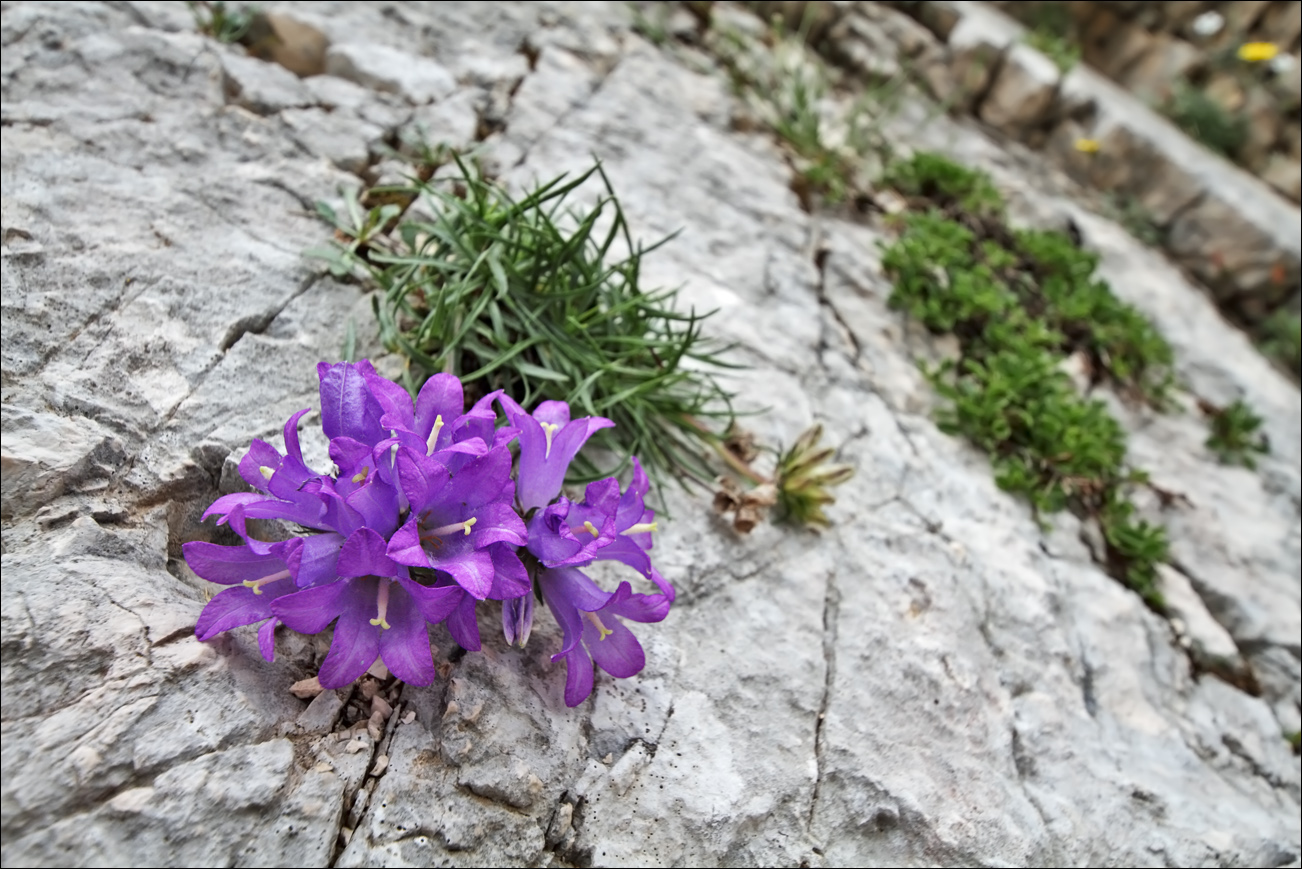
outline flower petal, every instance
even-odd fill
[[[659,622],[667,616],[673,601],[673,597],[665,594],[633,594],[627,581],[622,583],[611,601],[603,612],[611,612],[625,618],[644,623]]]
[[[515,413],[504,401],[513,425],[520,427],[520,452],[517,479],[517,495],[524,511],[547,505],[560,493],[568,467],[580,448],[595,431],[615,425],[609,419],[588,417],[570,422],[568,405],[561,402],[543,402],[532,416]],[[543,425],[560,427],[552,430],[550,439]]]
[[[349,684],[362,676],[379,655],[381,629],[369,622],[376,610],[375,603],[376,580],[355,580],[348,583],[347,603],[335,626],[331,647],[319,671],[319,683],[326,689],[338,688]]]
[[[401,584],[394,583],[390,588],[387,617],[390,627],[380,632],[379,643],[380,654],[386,666],[403,681],[412,685],[429,685],[435,680],[436,669],[433,661],[426,622],[416,602]]]
[[[472,442],[477,441],[483,444],[484,452],[494,445],[495,435],[496,414],[488,410],[468,412],[460,416],[451,425],[451,439],[452,443]]]
[[[225,546],[203,542],[189,542],[182,546],[184,559],[194,573],[204,579],[226,585],[232,585],[250,581],[256,581],[289,569],[284,559],[272,554],[257,554],[246,546]]]
[[[307,527],[318,527],[324,512],[320,500],[313,495],[296,503],[270,498],[241,505],[238,509],[245,519],[283,519]]]
[[[427,568],[432,566],[428,554],[423,547],[420,538],[419,518],[414,510],[400,529],[394,532],[389,541],[387,548],[387,555],[397,563],[409,566]]]
[[[272,605],[272,613],[293,630],[308,635],[319,633],[333,620],[341,615],[352,599],[350,593],[358,586],[364,584],[362,580],[344,579],[322,586],[311,587],[276,599]]]
[[[346,537],[365,525],[363,517],[331,486],[322,486],[319,492],[323,505],[322,516],[315,527],[327,528]]]
[[[353,577],[372,575],[380,577],[389,577],[398,573],[399,567],[386,553],[388,543],[381,535],[371,528],[362,528],[350,536],[344,543],[339,554],[337,570],[340,576]]]
[[[422,585],[405,577],[400,576],[398,581],[412,598],[427,622],[436,624],[447,619],[467,595],[460,586],[454,584],[432,587]]]
[[[447,553],[458,542],[454,540],[445,543],[442,549],[430,555],[429,560],[431,565],[450,574],[458,584],[476,599],[485,599],[492,588],[495,572],[493,561],[489,553],[484,550],[469,550]]]
[[[575,568],[544,569],[538,573],[538,583],[544,600],[563,630],[562,651],[552,659],[555,660],[567,653],[580,642],[582,634],[582,623],[581,611],[596,611],[605,606],[612,596],[603,592],[584,574]]]
[[[494,580],[487,598],[498,600],[506,600],[530,595],[532,587],[527,570],[513,547],[505,544],[494,544],[488,548],[494,568]]]
[[[303,459],[298,434],[298,424],[301,418],[308,413],[310,409],[303,409],[291,416],[287,421],[283,430],[283,437],[287,451],[282,466],[282,474],[287,475],[287,481],[297,485],[305,480],[319,475],[311,469],[307,467]]]
[[[583,630],[584,642],[596,663],[609,674],[618,678],[628,678],[642,671],[645,665],[645,654],[640,644],[630,630],[611,615],[602,612],[596,617],[601,619],[607,633],[602,633],[586,618]]]
[[[351,478],[364,468],[364,474],[369,475],[370,470],[372,450],[370,446],[350,437],[341,436],[331,440],[329,446],[329,456],[339,469],[340,483],[346,483],[345,478]],[[359,483],[363,481],[359,480],[354,482]]]
[[[535,407],[532,415],[538,422],[563,428],[571,422],[571,409],[565,401],[543,401]]]
[[[465,518],[475,515],[479,509],[492,502],[503,500],[504,490],[511,485],[510,475],[512,462],[510,452],[504,448],[498,448],[469,461],[461,468],[439,500],[440,508],[455,512],[459,509],[464,511]]]
[[[205,510],[201,517],[201,521],[215,515],[220,517],[227,516],[235,507],[250,504],[277,500],[264,494],[250,493],[233,493],[219,497]]]
[[[644,498],[650,487],[649,479],[638,458],[632,457],[633,473],[631,481],[621,496],[616,515],[616,526],[620,533],[635,524],[653,521],[655,512],[644,509]]]
[[[527,593],[516,598],[504,600],[502,614],[504,635],[509,645],[519,644],[523,648],[528,641],[531,631],[535,602],[533,594]]]
[[[296,564],[291,562],[290,567],[297,585],[301,588],[333,582],[338,578],[337,565],[340,550],[345,540],[342,535],[329,532],[302,537],[303,546]]]
[[[524,546],[528,540],[525,524],[508,501],[498,501],[487,504],[475,511],[474,515],[477,520],[470,536],[475,548],[482,548],[494,544],[503,543],[517,546]]]
[[[426,456],[411,448],[405,446],[399,448],[396,460],[397,476],[401,489],[411,505],[412,513],[419,513],[428,509],[449,483],[450,475],[446,466],[436,459]]]
[[[360,515],[365,526],[370,527],[386,537],[391,534],[397,526],[398,512],[398,498],[396,488],[384,483],[374,471],[372,476],[360,487],[344,499],[348,506]]]
[[[264,659],[269,662],[275,662],[275,627],[281,623],[274,617],[269,619],[259,628],[258,635],[259,650]]]
[[[594,678],[592,660],[582,644],[578,644],[571,650],[563,655],[554,656],[553,660],[563,657],[565,661],[567,670],[566,675],[565,700],[567,707],[577,707],[592,693]]]
[[[248,485],[262,492],[267,492],[270,477],[262,472],[262,468],[267,468],[274,474],[281,466],[283,458],[271,445],[260,439],[254,439],[248,451],[238,464],[238,470],[240,475]]]
[[[496,429],[492,442],[489,446],[494,449],[508,445],[519,436],[520,429],[513,426],[504,426]]]
[[[381,424],[384,429],[396,429],[411,430],[414,424],[413,403],[410,394],[398,384],[380,375],[373,370],[362,373],[368,387],[381,410]]]
[[[653,570],[648,554],[640,547],[636,543],[630,535],[620,535],[607,546],[601,549],[596,555],[596,560],[611,560],[618,561],[631,567],[650,580]]]
[[[196,624],[195,634],[199,640],[205,641],[222,632],[241,626],[254,623],[271,617],[273,600],[294,590],[292,580],[283,580],[261,587],[262,594],[257,594],[253,589],[241,586],[227,589],[214,596],[203,609]]]
[[[463,648],[469,651],[480,651],[481,645],[475,610],[476,600],[468,594],[463,596],[462,600],[455,610],[449,615],[446,621],[447,628],[455,641]]]
[[[441,416],[444,424],[436,440],[436,448],[442,448],[452,442],[451,431],[454,421],[464,413],[464,397],[462,385],[456,376],[440,372],[427,379],[416,400],[413,432],[427,442],[437,418]]]
[[[375,374],[370,361],[363,360],[356,363],[318,364],[322,413],[322,428],[328,439],[345,436],[371,446],[383,438],[384,432],[380,425],[381,408],[369,389],[366,380],[367,374]]]

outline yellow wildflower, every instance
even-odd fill
[[[1088,154],[1093,154],[1099,152],[1101,147],[1097,140],[1088,138],[1078,138],[1074,144],[1075,149],[1080,152]]]
[[[1241,45],[1237,53],[1240,59],[1247,62],[1255,62],[1270,61],[1278,55],[1280,49],[1275,44],[1268,42],[1252,42]]]

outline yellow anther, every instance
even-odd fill
[[[477,518],[473,517],[463,522],[464,528],[464,533],[467,537],[471,532],[472,528],[477,522]]]
[[[260,466],[259,470],[261,474],[265,479],[270,480],[275,473],[273,469],[267,466]]]
[[[653,532],[657,530],[657,523],[653,521],[649,523],[639,523],[631,526],[622,533],[627,534],[637,534]]]
[[[599,641],[603,641],[608,636],[614,633],[612,629],[607,629],[596,614],[592,612],[585,612],[584,615],[600,633]]]
[[[359,473],[358,473],[351,478],[353,483],[361,483],[365,480],[369,473],[369,466],[364,466]]]
[[[544,432],[546,440],[545,458],[549,458],[550,452],[552,445],[553,438],[556,432],[560,428],[559,424],[553,424],[542,422],[540,424]]]
[[[247,580],[242,582],[242,585],[253,590],[255,595],[262,595],[262,591],[261,586],[272,582],[287,578],[291,575],[289,570],[284,570],[256,580]]]
[[[599,530],[589,521],[585,521],[583,524],[583,528],[594,537],[599,537]]]
[[[444,424],[441,414],[436,416],[431,432],[427,441],[427,454],[432,455],[435,450],[435,445],[441,430]]]

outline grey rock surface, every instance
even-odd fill
[[[932,391],[913,360],[944,351],[887,307],[879,225],[802,211],[781,152],[767,137],[730,130],[732,99],[721,74],[696,71],[634,35],[622,3],[287,5],[330,39],[333,74],[299,80],[195,34],[176,4],[6,3],[3,7],[3,249],[3,534],[0,824],[5,865],[1058,865],[1290,865],[1302,854],[1298,763],[1280,734],[1299,725],[1301,401],[1180,270],[1072,200],[1070,182],[1027,152],[941,114],[911,92],[882,130],[897,146],[941,149],[992,172],[1025,222],[1076,221],[1116,291],[1150,315],[1174,344],[1187,401],[1248,399],[1264,416],[1273,449],[1257,474],[1216,464],[1195,410],[1155,417],[1109,399],[1131,433],[1132,459],[1188,501],[1152,511],[1169,526],[1189,617],[1183,634],[1100,570],[1072,516],[1043,533],[1025,506],[996,488],[985,458],[931,423]],[[262,661],[251,630],[199,644],[192,629],[209,591],[180,561],[180,544],[217,533],[198,516],[217,494],[234,488],[229,462],[254,436],[275,440],[290,413],[315,405],[315,362],[338,359],[347,323],[357,323],[361,352],[384,366],[363,288],[335,281],[301,253],[328,237],[312,206],[380,170],[400,130],[421,125],[482,143],[513,185],[603,162],[637,237],[683,233],[644,262],[648,285],[682,286],[681,304],[720,311],[709,324],[748,367],[731,381],[762,443],[788,443],[816,419],[857,470],[820,537],[766,525],[738,539],[701,498],[675,494],[654,554],[680,595],[667,621],[639,630],[649,661],[639,678],[599,681],[587,704],[565,708],[558,628],[542,614],[527,651],[506,648],[485,610],[483,652],[461,655],[441,626],[433,633],[442,680],[426,689],[391,684],[381,673],[340,694],[302,689],[325,653],[321,640],[280,635],[275,664]],[[1239,655],[1260,681],[1260,698],[1194,668],[1184,642],[1192,632],[1218,656]],[[309,459],[326,460],[310,414],[303,435]]]

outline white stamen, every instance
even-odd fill
[[[612,629],[607,629],[596,614],[592,612],[584,612],[584,616],[589,620],[600,633],[599,641],[603,641],[608,636],[614,633]]]
[[[427,455],[432,455],[435,451],[435,445],[441,430],[444,424],[441,414],[436,416],[431,432],[427,441]]]
[[[471,532],[472,528],[477,522],[477,518],[473,517],[463,522],[454,523],[424,532],[421,537],[434,536],[442,537],[462,530],[467,537]]]
[[[622,534],[637,534],[653,532],[657,530],[657,523],[653,521],[649,523],[638,523],[625,530]]]
[[[260,472],[265,479],[270,480],[274,474],[274,470],[267,466],[260,466],[259,469]]]
[[[560,424],[552,424],[544,422],[539,422],[544,432],[546,440],[545,459],[549,458],[553,440],[555,433],[560,428]]]
[[[262,591],[261,586],[269,583],[290,577],[291,574],[289,570],[284,570],[256,580],[249,580],[243,581],[242,585],[252,589],[255,595],[262,595]]]
[[[371,625],[380,627],[383,631],[391,627],[386,619],[387,607],[389,601],[390,581],[387,579],[381,579],[377,596],[377,605],[378,617],[370,620]]]

